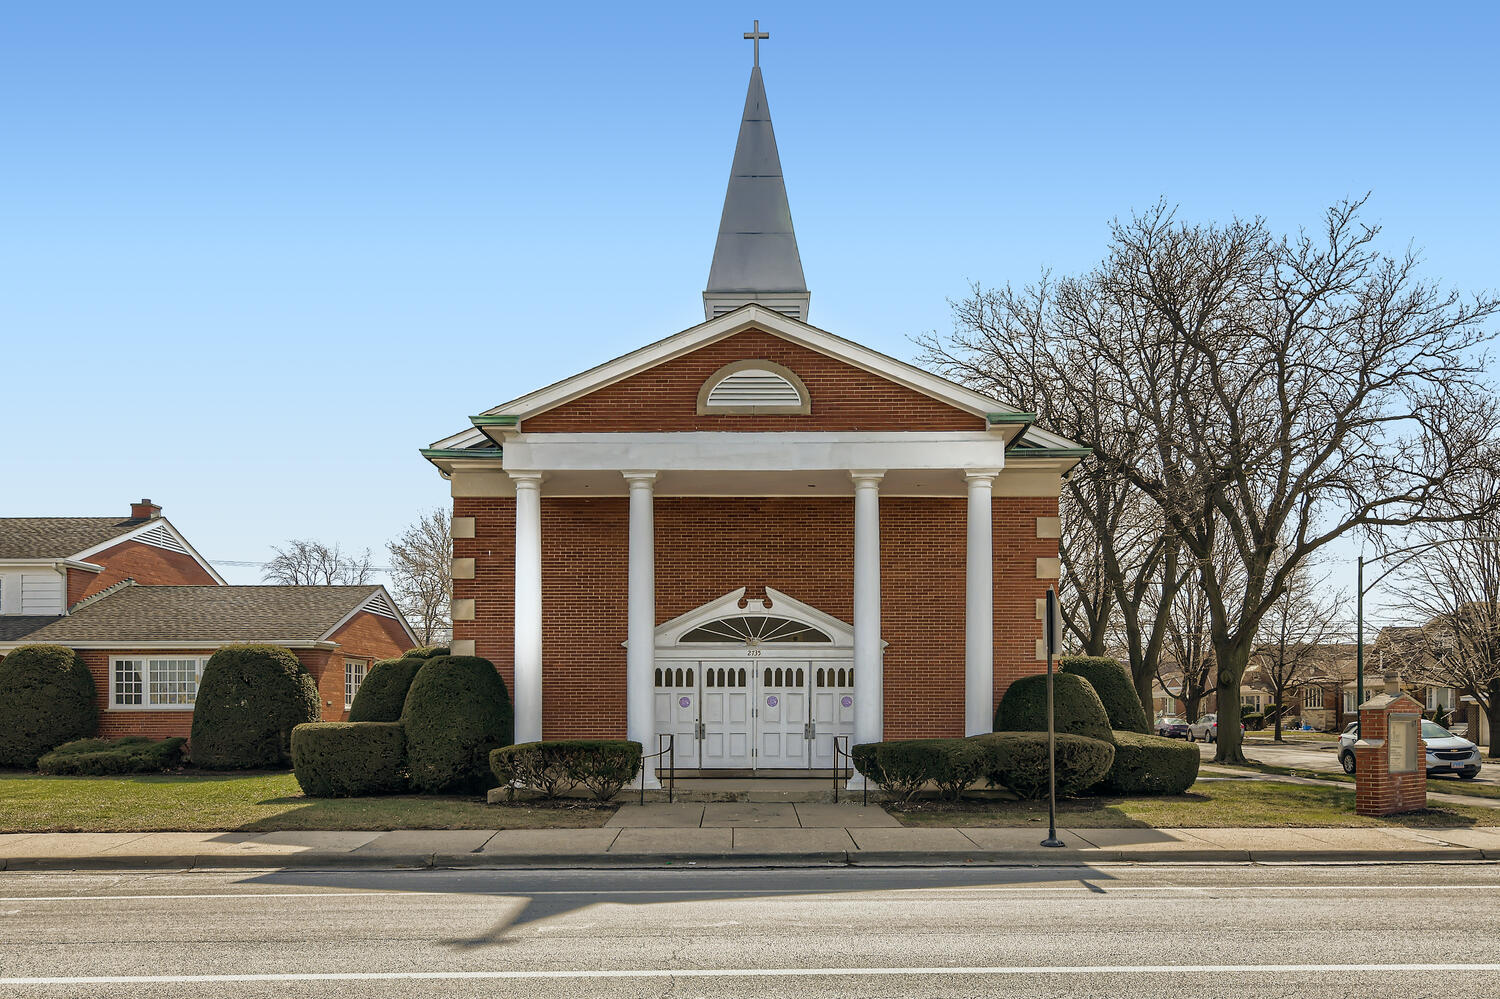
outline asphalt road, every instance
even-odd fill
[[[718,996],[750,997],[1123,996],[1137,997],[1476,996],[1500,992],[1500,867],[1489,865],[1328,867],[1198,866],[1026,870],[858,869],[569,872],[250,872],[181,874],[0,874],[0,997],[115,997],[458,996],[557,997]]]

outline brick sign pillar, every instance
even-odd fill
[[[1384,692],[1359,705],[1361,738],[1355,744],[1356,812],[1361,815],[1384,816],[1426,808],[1425,745],[1421,737],[1422,704],[1401,690],[1399,674],[1386,674]]]

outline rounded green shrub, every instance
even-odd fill
[[[178,737],[155,740],[143,737],[125,737],[113,739],[82,739],[65,743],[45,754],[38,760],[37,769],[42,773],[52,775],[80,775],[95,776],[137,773],[157,773],[180,766],[186,740]]]
[[[429,645],[415,647],[407,650],[402,654],[402,658],[427,659],[450,655],[450,650],[448,646]]]
[[[1046,797],[1048,790],[1048,740],[1045,733],[1025,732],[997,732],[973,737],[970,741],[983,748],[987,756],[985,774],[991,783],[1005,786],[1024,799]],[[1109,771],[1114,759],[1115,749],[1110,743],[1090,737],[1071,734],[1056,734],[1056,788],[1058,796],[1075,795],[1097,784]]]
[[[381,660],[374,662],[356,692],[346,720],[350,722],[392,722],[400,719],[411,683],[417,672],[426,661],[422,658],[406,657],[398,659]]]
[[[513,742],[513,710],[506,687],[492,663],[480,657],[442,656],[426,660],[410,685],[401,720],[406,732],[408,759],[413,784],[424,792],[480,792],[497,785],[488,761],[491,751]]]
[[[289,765],[291,732],[297,725],[320,720],[321,704],[314,678],[289,649],[270,645],[239,645],[219,648],[204,666],[193,713],[189,751],[193,765],[208,769],[282,768]]]
[[[1112,729],[1150,734],[1151,730],[1150,722],[1126,667],[1112,657],[1078,657],[1063,657],[1059,662],[1060,670],[1064,673],[1081,676],[1093,686],[1105,709]]]
[[[404,730],[399,722],[318,722],[298,725],[292,732],[291,751],[294,774],[305,795],[315,797],[347,797],[399,793],[408,789]]]
[[[1105,777],[1094,788],[1095,792],[1125,795],[1167,795],[1184,793],[1195,781],[1199,772],[1200,754],[1196,746],[1184,741],[1118,730],[1115,734],[1115,753],[1113,763]]]
[[[490,766],[500,785],[511,790],[523,789],[551,798],[560,796],[576,786],[584,786],[597,801],[606,801],[613,797],[639,773],[642,761],[642,748],[639,743],[625,740],[557,740],[513,745],[493,750],[490,754]]]
[[[1266,716],[1258,712],[1247,712],[1241,715],[1241,720],[1248,730],[1255,731],[1259,731],[1264,729],[1266,724]]]
[[[1093,686],[1080,676],[1069,673],[1054,673],[1054,715],[1056,732],[1084,736],[1108,743],[1113,740],[1108,714]],[[996,711],[994,731],[1047,731],[1047,694],[1045,673],[1019,678],[1008,687]]]
[[[98,720],[93,677],[81,658],[71,649],[55,645],[20,646],[0,660],[0,767],[34,769],[40,756],[63,743],[94,735]]]
[[[988,757],[985,749],[970,740],[951,738],[890,741],[855,746],[851,753],[856,767],[866,778],[901,800],[909,800],[929,783],[935,784],[944,798],[956,799],[986,771]]]

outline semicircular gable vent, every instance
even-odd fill
[[[747,412],[806,412],[808,403],[804,388],[795,380],[796,376],[768,367],[748,366],[730,372],[715,380],[710,380],[706,396],[702,397],[703,408],[710,411]]]

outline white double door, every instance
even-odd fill
[[[676,766],[684,768],[753,770],[823,768],[833,767],[835,737],[853,733],[853,673],[848,661],[749,658],[733,660],[660,661],[656,673],[656,730],[675,735]]]

